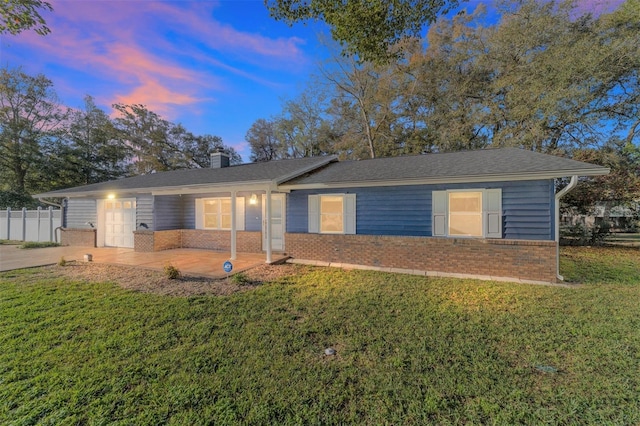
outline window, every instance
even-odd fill
[[[324,194],[322,195],[310,195],[308,199],[309,220],[308,227],[309,233],[338,234],[356,234],[356,211],[355,194]]]
[[[453,236],[483,236],[482,215],[482,192],[450,192],[448,195],[449,214],[448,221],[448,235]]]
[[[432,191],[432,236],[471,237],[502,238],[501,189],[477,189],[471,190]]]
[[[320,233],[344,233],[343,210],[343,196],[320,196]]]
[[[196,229],[225,230],[231,230],[232,220],[232,206],[230,197],[219,197],[215,198],[196,199],[195,208],[195,213]],[[236,197],[236,230],[244,230],[244,222],[245,218],[244,209],[244,197]]]
[[[204,199],[204,229],[215,229],[226,230],[231,229],[231,202],[230,198],[216,198],[212,199]]]

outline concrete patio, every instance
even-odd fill
[[[133,266],[150,269],[160,270],[169,262],[184,274],[220,278],[228,275],[223,269],[223,264],[229,259],[230,253],[193,249],[177,249],[146,253],[136,252],[132,249],[116,248],[55,247],[35,249],[20,249],[16,246],[10,245],[0,245],[0,271],[4,271],[55,264],[63,257],[67,261],[84,261],[85,254],[91,254],[93,262],[109,264]],[[267,255],[256,253],[237,253],[237,259],[232,261],[233,269],[231,273],[235,273],[265,264]],[[274,255],[274,263],[284,261],[287,257]]]

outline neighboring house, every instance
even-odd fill
[[[184,247],[229,251],[232,259],[240,252],[265,252],[270,263],[273,251],[284,252],[300,262],[335,263],[458,276],[468,275],[552,282],[557,281],[558,200],[569,188],[555,194],[555,178],[585,176],[607,174],[609,169],[600,166],[514,148],[495,149],[354,161],[339,161],[334,157],[316,157],[229,166],[227,157],[220,153],[212,154],[212,168],[164,172],[39,194],[34,197],[65,197],[67,201],[62,242],[72,245],[131,247],[138,251],[153,251]]]
[[[611,207],[602,202],[596,203],[591,212],[587,214],[582,214],[575,211],[575,209],[568,208],[561,216],[561,226],[566,226],[581,225],[588,228],[606,223],[609,224],[611,231],[620,232],[635,231],[639,225],[638,217],[640,213],[640,201],[636,201],[626,205],[616,204]]]

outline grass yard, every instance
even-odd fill
[[[131,292],[109,283],[72,282],[46,277],[39,268],[0,274],[0,424],[138,424],[428,424],[640,424],[640,252],[636,249],[612,248],[565,248],[562,257],[562,271],[566,279],[586,284],[575,288],[430,278],[359,271],[306,268],[297,276],[262,285],[255,290],[222,297],[176,298]],[[328,346],[338,350],[335,356],[323,355]]]

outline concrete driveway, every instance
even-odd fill
[[[141,267],[149,269],[161,270],[168,262],[185,274],[219,278],[228,275],[223,269],[223,263],[229,259],[229,253],[195,249],[178,249],[147,253],[136,252],[132,249],[122,248],[56,247],[33,249],[21,249],[13,245],[0,245],[0,271],[4,271],[56,264],[63,256],[66,261],[84,261],[84,254],[91,254],[93,262]],[[237,253],[237,259],[232,261],[233,267],[232,274],[266,263],[266,255],[259,253]],[[286,258],[274,257],[274,264]]]
[[[0,271],[4,271],[56,264],[63,256],[66,261],[77,260],[83,260],[84,254],[89,252],[87,248],[77,247],[52,247],[36,249],[21,249],[14,245],[0,245]]]

